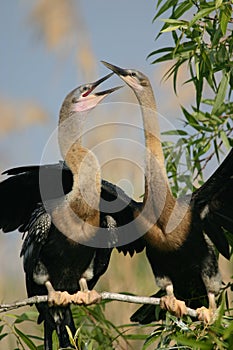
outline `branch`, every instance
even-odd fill
[[[140,304],[144,304],[159,305],[160,303],[160,298],[147,297],[141,296],[134,296],[116,293],[104,292],[102,292],[101,294],[100,292],[101,300],[112,300],[124,302]],[[38,304],[40,303],[47,302],[49,298],[45,295],[42,296],[36,296],[25,299],[24,300],[9,304],[0,304],[0,313],[19,308],[28,305]],[[188,312],[188,315],[193,317],[197,317],[197,315],[196,311],[190,308],[187,308]]]

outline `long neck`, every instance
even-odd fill
[[[149,86],[136,94],[140,105],[143,119],[145,139],[147,152],[146,157],[145,182],[145,186],[144,207],[147,203],[148,215],[153,221],[164,227],[166,226],[169,215],[168,211],[170,211],[174,205],[175,201],[171,193],[164,163],[164,156],[160,139],[160,133],[157,113],[156,104],[151,86]]]
[[[96,229],[99,225],[99,206],[101,187],[101,181],[99,164],[96,158],[92,152],[82,146],[81,139],[85,115],[77,114],[78,113],[71,115],[66,119],[61,112],[59,122],[58,139],[61,152],[64,159],[73,174],[73,185],[72,189],[65,197],[63,201],[53,213],[53,217],[56,221],[57,225],[61,232],[72,238],[74,236],[76,241],[84,241],[92,237]],[[85,224],[87,228],[84,228],[83,222]]]

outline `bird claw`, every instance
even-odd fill
[[[171,296],[167,295],[160,298],[160,305],[161,309],[166,309],[177,317],[181,317],[188,314],[187,308],[184,301],[179,300],[174,297],[176,296]]]
[[[72,295],[72,303],[80,305],[80,304],[89,305],[99,303],[101,300],[101,296],[97,291],[93,290],[90,291],[88,290],[84,291],[79,291],[76,293]]]
[[[72,302],[72,297],[69,293],[65,291],[63,292],[53,290],[55,291],[50,291],[48,294],[48,302],[49,306],[66,306]]]
[[[205,324],[209,324],[213,323],[214,319],[214,315],[215,315],[214,311],[211,309],[205,308],[207,307],[202,306],[202,307],[196,309],[197,316],[199,321],[201,321],[205,323]]]

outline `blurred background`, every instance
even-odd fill
[[[17,0],[0,2],[0,43],[1,47],[0,64],[0,171],[22,165],[58,162],[60,158],[55,135],[61,103],[69,91],[81,84],[91,82],[108,73],[107,69],[99,61],[104,60],[123,67],[139,69],[149,76],[156,96],[159,113],[161,114],[161,129],[167,130],[177,126],[181,129],[179,102],[186,106],[192,103],[193,93],[192,88],[179,86],[179,99],[174,94],[171,81],[160,83],[167,66],[153,66],[146,58],[150,52],[169,43],[154,41],[161,24],[152,22],[155,11],[155,1],[131,0],[106,1],[76,0],[58,0],[54,1],[38,0]],[[143,178],[144,148],[142,125],[135,98],[130,89],[125,87],[109,97],[104,104],[88,117],[84,141],[89,148],[93,149],[100,161],[102,169],[102,177],[123,187],[128,194],[138,201],[143,193],[144,182]],[[154,279],[143,252],[133,259],[114,253],[108,270],[98,283],[97,290],[134,293],[140,295],[149,295],[155,291]],[[0,234],[0,302],[8,302],[25,298],[26,294],[22,262],[19,256],[22,242],[20,233]],[[107,304],[106,315],[116,325],[129,322],[129,316],[138,306],[128,304],[123,307],[116,302]],[[113,77],[105,83],[104,88],[123,84],[117,77]],[[229,267],[223,262],[222,273],[227,276]],[[187,73],[183,70],[182,81]]]

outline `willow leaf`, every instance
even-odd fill
[[[216,114],[224,101],[227,89],[227,88],[229,81],[229,72],[226,72],[223,76],[220,84],[218,90],[213,107],[212,112],[212,114]]]
[[[191,21],[189,23],[189,27],[191,27],[200,19],[208,15],[215,10],[215,5],[214,7],[210,7],[203,9],[195,14]]]

